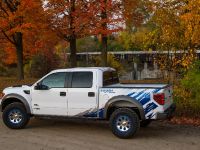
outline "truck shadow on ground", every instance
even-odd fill
[[[64,120],[60,121],[56,120],[40,119],[32,119],[26,129],[32,129],[34,130],[38,128],[44,130],[53,130],[59,132],[65,133],[67,134],[69,130],[70,132],[71,133],[80,132],[80,134],[97,134],[100,136],[108,136],[112,135],[112,134],[109,127],[109,123],[104,121],[100,121],[82,120]],[[176,134],[187,134],[187,128],[190,128],[190,126],[173,125],[165,121],[166,122],[160,121],[155,121],[147,127],[143,128],[140,128],[139,132],[136,134],[135,138],[160,138],[160,137],[164,138],[168,138],[176,136]],[[194,132],[196,132],[195,127],[194,128]]]

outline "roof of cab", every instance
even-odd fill
[[[90,71],[99,70],[103,72],[108,71],[115,71],[115,69],[110,67],[78,67],[76,68],[71,68],[63,69],[59,69],[51,71],[52,72],[65,72],[70,71],[68,72],[81,71]]]

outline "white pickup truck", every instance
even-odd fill
[[[0,101],[3,121],[7,127],[14,129],[20,129],[25,127],[31,117],[66,118],[77,118],[109,120],[112,132],[117,136],[121,138],[129,138],[133,136],[141,126],[146,126],[153,120],[170,118],[175,110],[175,106],[172,97],[172,86],[165,84],[120,84],[118,76],[115,70],[116,69],[104,67],[91,67],[87,68],[76,68],[55,70],[51,72],[32,85],[26,85],[9,87],[3,90],[1,94]]]

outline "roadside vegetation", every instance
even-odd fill
[[[180,81],[175,84],[174,91],[175,100],[177,104],[177,115],[179,116],[183,116],[190,117],[199,118],[200,114],[200,73],[200,61],[198,61],[194,63],[190,68],[184,75],[184,76]]]

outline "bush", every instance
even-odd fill
[[[0,64],[0,76],[7,76],[7,68]]]
[[[175,85],[175,98],[177,105],[178,109],[178,113],[181,115],[191,116],[195,116],[198,117],[198,115],[200,112],[200,61],[196,61],[192,66],[186,73],[182,79]]]
[[[7,77],[16,76],[17,68],[16,66],[7,66],[0,64],[0,76],[3,77]]]
[[[60,60],[58,56],[54,54],[50,57],[45,56],[47,55],[41,54],[36,54],[38,55],[34,55],[30,61],[29,64],[25,65],[25,73],[29,76],[35,78],[39,78],[50,72],[52,70],[57,68],[58,66],[59,68],[59,60]]]
[[[181,84],[187,89],[191,92],[192,96],[191,94],[192,97],[191,98],[196,100],[200,102],[200,61],[197,61],[186,74],[182,80],[181,79]]]

